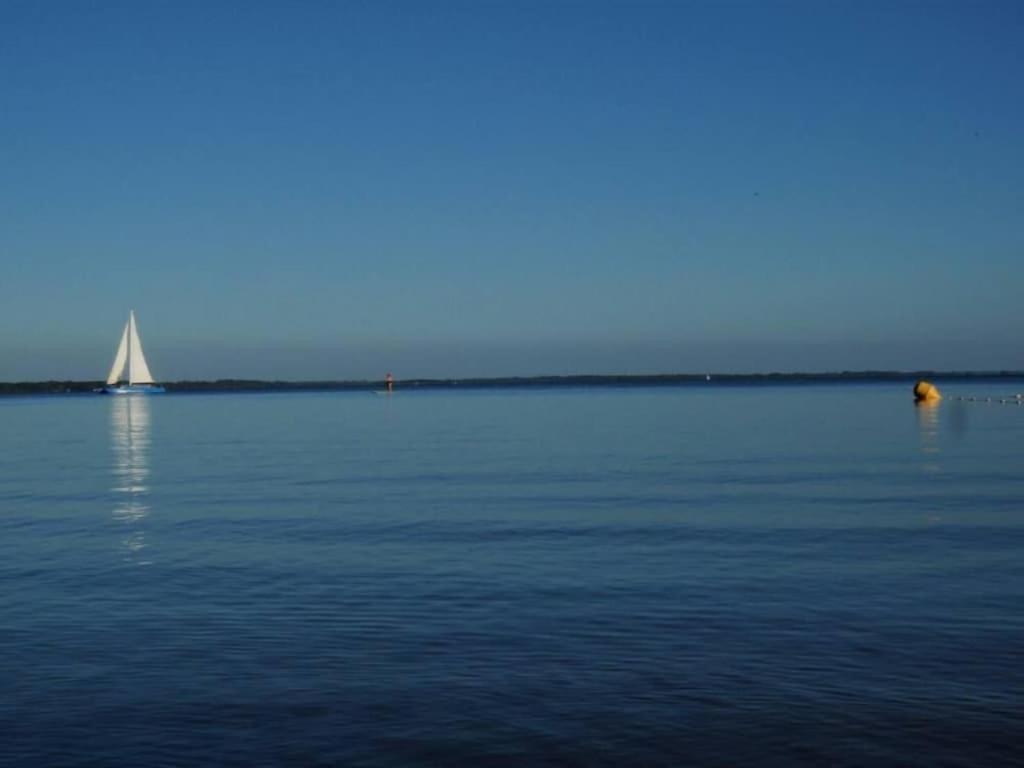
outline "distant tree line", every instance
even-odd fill
[[[1024,380],[1024,371],[995,371],[985,372],[963,371],[938,372],[934,371],[843,371],[828,373],[686,374],[628,375],[585,375],[442,379],[424,378],[395,381],[395,389],[448,389],[676,386],[777,384],[908,381],[925,378],[935,381]],[[380,390],[384,388],[384,381],[275,381],[240,379],[220,379],[211,381],[181,381],[162,384],[170,392],[242,392]],[[105,386],[103,381],[48,380],[33,382],[0,382],[0,395],[41,395],[90,393]]]

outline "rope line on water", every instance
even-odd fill
[[[963,396],[957,396],[956,400],[964,402],[974,402],[996,404],[1004,404],[1024,406],[1024,394],[1016,394],[1016,395],[1005,397],[985,397]]]

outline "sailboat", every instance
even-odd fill
[[[99,391],[109,394],[147,394],[162,393],[166,390],[155,383],[145,359],[135,320],[134,311],[130,310],[129,318],[122,334],[115,358],[106,381],[106,386]]]

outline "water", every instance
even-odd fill
[[[1024,697],[1024,407],[944,401],[938,409],[916,409],[904,385],[876,385],[400,393],[391,398],[362,393],[0,399],[0,765],[728,765],[978,765],[1023,762],[1021,702]],[[1007,394],[1007,385],[947,385],[951,394]]]

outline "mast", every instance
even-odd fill
[[[132,374],[132,340],[135,333],[135,327],[134,310],[130,310],[128,325],[127,373],[127,379],[130,387],[133,379]]]

